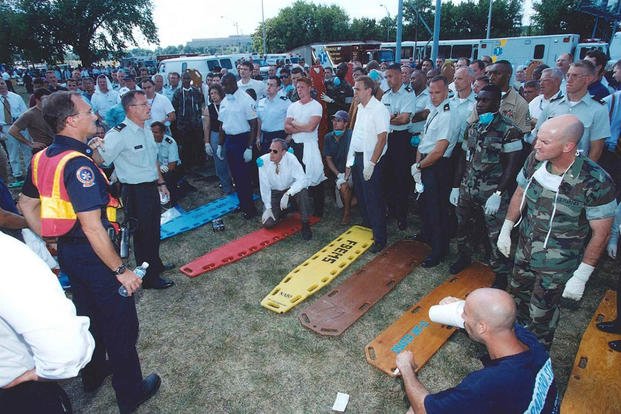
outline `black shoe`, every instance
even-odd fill
[[[421,267],[426,268],[431,268],[436,266],[441,262],[441,258],[431,255],[430,255],[421,263]]]
[[[408,225],[407,226],[407,222],[404,218],[403,220],[398,220],[398,229],[402,231],[406,230]]]
[[[406,236],[406,240],[410,240],[417,241],[425,243],[429,243],[429,239],[424,236],[420,233],[412,235],[409,236]]]
[[[111,375],[111,370],[107,362],[100,373],[94,374],[85,374],[84,370],[81,374],[81,377],[83,386],[83,390],[88,393],[93,392],[100,388],[103,383],[108,376]]]
[[[173,263],[166,263],[168,264],[163,264],[163,272],[169,271],[175,268],[177,266]]]
[[[383,250],[385,246],[384,244],[379,244],[375,242],[374,242],[370,249],[370,252],[374,254],[376,254]]]
[[[608,344],[610,349],[617,352],[621,352],[621,340],[616,340],[614,341],[610,341]]]
[[[452,274],[456,274],[460,272],[466,268],[471,264],[471,258],[467,256],[463,255],[459,255],[458,259],[452,264],[451,264],[449,268],[449,272]]]
[[[617,320],[612,320],[614,321],[601,322],[596,325],[598,329],[604,332],[608,333],[617,334],[621,334],[621,324],[618,323]]]
[[[310,228],[310,226],[308,222],[303,222],[302,225],[301,232],[301,236],[303,240],[307,241],[312,239],[312,232]]]
[[[493,283],[491,287],[496,289],[505,290],[506,290],[508,283],[507,276],[505,275],[496,275]]]
[[[152,373],[142,380],[142,385],[143,393],[141,397],[134,407],[129,409],[121,409],[121,414],[128,414],[134,412],[138,407],[156,394],[160,387],[161,383],[161,379],[158,374]]]
[[[170,280],[160,277],[159,277],[154,281],[144,282],[142,286],[144,290],[145,289],[155,289],[159,290],[166,289],[175,285],[174,281]]]

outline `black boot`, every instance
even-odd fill
[[[310,226],[308,222],[302,222],[301,235],[302,239],[306,241],[311,240],[312,238],[312,232],[310,228]]]
[[[450,265],[449,270],[451,274],[456,274],[460,272],[470,265],[471,263],[471,258],[468,256],[461,254],[460,254],[458,258],[454,263]]]

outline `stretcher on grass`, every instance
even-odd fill
[[[279,222],[276,226],[270,229],[261,228],[242,237],[219,247],[181,267],[181,272],[192,278],[240,260],[288,237],[300,231],[301,229],[301,222],[299,214],[292,214]],[[319,218],[311,216],[309,222],[312,225],[318,222]]]
[[[456,275],[451,277],[424,297],[417,303],[406,310],[404,314],[365,347],[365,351],[367,362],[388,375],[394,376],[396,367],[395,358],[401,351],[408,350],[413,351],[417,372],[427,362],[448,339],[457,328],[431,322],[428,315],[430,307],[439,303],[444,298],[448,296],[464,298],[475,289],[491,286],[494,278],[494,273],[490,268],[478,262],[474,263]]]
[[[621,413],[621,352],[615,352],[608,347],[608,341],[621,339],[620,335],[606,333],[597,329],[596,324],[600,322],[613,320],[617,317],[616,312],[616,293],[608,289],[583,335],[575,360],[561,406],[561,414],[574,414],[591,413],[606,414]]]
[[[261,305],[277,313],[285,313],[329,283],[348,266],[362,255],[372,244],[372,231],[366,227],[358,226],[353,226],[292,271],[261,301]]]
[[[334,289],[323,296],[303,310],[299,316],[300,323],[307,328],[321,335],[337,336],[341,334],[388,293],[416,267],[420,264],[430,252],[430,248],[425,244],[416,241],[402,240],[392,245]]]

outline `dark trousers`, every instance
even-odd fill
[[[322,182],[317,185],[308,187],[309,194],[312,200],[313,208],[313,215],[317,217],[323,217],[325,194],[325,190]],[[291,141],[290,146],[293,150],[296,157],[302,166],[305,171],[306,169],[305,165],[303,162],[303,156],[304,144]]]
[[[183,191],[179,186],[184,173],[184,168],[183,164],[177,166],[174,170],[170,170],[163,174],[164,181],[166,182],[166,186],[169,190],[170,194],[170,205],[174,205],[183,195]]]
[[[72,413],[72,409],[70,401],[66,393],[61,386],[55,382],[35,381],[28,381],[6,390],[0,388],[0,403],[1,411],[6,414],[65,414]]]
[[[253,216],[257,214],[255,206],[252,199],[252,189],[250,180],[251,168],[256,168],[255,166],[245,162],[243,158],[243,154],[247,147],[249,140],[249,132],[241,134],[225,136],[225,144],[226,156],[230,171],[235,184],[237,193],[240,203],[240,209],[247,214]]]
[[[110,269],[99,259],[86,239],[82,242],[67,242],[60,238],[58,245],[58,256],[60,267],[69,277],[72,287],[72,298],[78,315],[90,317],[90,331],[95,340],[95,348],[91,361],[82,371],[82,375],[100,377],[106,370],[106,364],[110,367],[113,376],[112,382],[121,412],[127,411],[136,405],[142,395],[142,373],[136,347],[139,327],[134,298],[120,296],[118,290],[121,285]]]
[[[412,177],[410,171],[412,156],[412,148],[410,144],[410,138],[411,134],[407,131],[394,131],[389,134],[387,142],[388,143],[387,150],[384,156],[384,164],[383,179],[388,212],[400,222],[406,222],[408,209],[408,198],[412,188]]]
[[[382,191],[382,173],[384,162],[383,156],[375,167],[371,178],[367,181],[364,180],[363,173],[364,166],[363,157],[363,153],[356,152],[354,163],[351,170],[355,193],[358,200],[358,204],[363,221],[363,225],[372,227],[374,240],[378,245],[385,246],[387,242],[386,213],[386,208],[384,198]]]
[[[448,230],[449,225],[448,216],[448,200],[450,189],[450,178],[448,173],[449,167],[449,159],[443,157],[433,165],[422,169],[422,181],[424,186],[424,190],[420,200],[421,207],[422,233],[423,238],[429,240],[432,248],[432,256],[436,258],[440,258],[444,256],[448,250],[449,235]]]
[[[133,247],[136,264],[139,265],[145,262],[149,263],[146,275],[143,280],[145,284],[154,283],[163,270],[163,265],[159,255],[160,235],[160,219],[161,213],[159,193],[156,181],[147,183],[135,184],[123,184],[122,193],[123,202],[126,210],[127,218],[132,221],[133,229]]]
[[[202,128],[192,128],[188,127],[181,128],[177,127],[175,136],[174,137],[178,144],[180,144],[180,157],[183,164],[188,168],[196,166],[203,165],[205,161],[205,154]]]
[[[605,148],[602,152],[602,154],[598,162],[601,167],[610,175],[615,185],[616,190],[615,195],[618,202],[621,201],[621,158],[615,151],[610,151]]]
[[[310,213],[310,201],[307,189],[303,189],[292,197],[296,204],[299,210],[302,222],[309,223]],[[268,220],[264,225],[264,227],[269,228],[274,227],[276,223],[282,215],[282,211],[280,208],[280,203],[283,196],[288,189],[286,190],[271,190],[271,196],[272,212],[274,215],[275,221]]]
[[[260,150],[261,155],[268,153],[272,140],[276,138],[285,139],[287,134],[283,131],[273,131],[271,132],[261,131],[262,135]]]

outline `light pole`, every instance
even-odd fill
[[[262,38],[263,54],[266,55],[267,53],[266,34],[265,20],[264,15],[264,11],[263,0],[261,0],[262,20]]]
[[[390,34],[389,36],[390,30],[390,22],[391,18],[390,13],[386,5],[382,3],[380,3],[380,6],[385,8],[384,9],[386,10],[387,18],[388,18],[387,25],[387,36],[386,40],[389,41],[390,41]]]
[[[225,16],[220,16],[221,19],[226,19],[233,23],[236,29],[236,34],[237,38],[236,38],[238,45],[237,44],[238,47],[237,52],[240,53],[241,45],[239,37],[239,23]]]
[[[486,39],[490,39],[491,26],[492,8],[493,0],[489,0],[488,18],[487,23]]]

